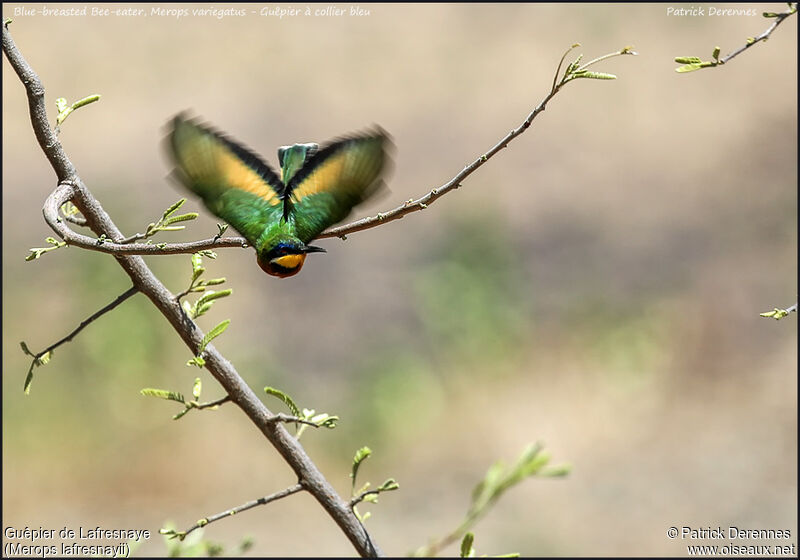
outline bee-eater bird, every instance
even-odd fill
[[[312,143],[283,146],[278,151],[280,176],[255,153],[210,127],[196,122],[180,114],[172,119],[168,140],[168,150],[177,167],[174,173],[182,184],[199,196],[210,211],[239,231],[256,250],[258,264],[268,274],[280,277],[293,276],[300,271],[308,253],[326,251],[309,243],[329,227],[345,219],[352,209],[371,195],[383,184],[380,177],[389,160],[387,151],[392,144],[388,134],[379,128],[371,132],[336,139],[322,147]]]

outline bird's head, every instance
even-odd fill
[[[283,278],[289,277],[298,273],[303,265],[307,254],[314,252],[326,252],[323,248],[304,244],[298,240],[289,238],[281,240],[270,246],[265,248],[258,253],[258,264],[267,274]]]

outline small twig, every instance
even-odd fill
[[[86,327],[101,316],[117,307],[129,298],[139,292],[138,288],[133,286],[110,303],[99,310],[80,323],[78,327],[58,341],[52,344],[45,349],[37,353],[26,352],[32,356],[32,362],[25,381],[26,393],[29,388],[32,377],[33,368],[38,364],[43,363],[42,358],[48,355],[60,346],[70,341]],[[24,351],[27,346],[23,346]]]
[[[275,493],[246,503],[236,507],[200,520],[194,525],[185,531],[181,532],[175,532],[171,535],[183,540],[189,534],[196,530],[221,519],[226,518],[261,505],[267,504],[304,490],[304,487],[298,483],[284,490]],[[161,533],[169,535],[170,537],[170,533]]]
[[[722,65],[759,42],[767,40],[770,35],[785,19],[797,12],[797,3],[786,11],[778,14],[776,14],[774,23],[769,28],[760,35],[749,41],[743,46],[730,53],[719,60],[718,65]]]
[[[204,403],[196,403],[193,401],[189,401],[190,407],[199,410],[210,408],[217,407],[227,402],[231,401],[230,394],[217,400]]]
[[[384,212],[327,230],[320,235],[319,239],[337,237],[343,239],[348,234],[373,228],[386,223],[403,218],[405,215],[425,209],[444,195],[460,187],[462,182],[517,137],[527,130],[538,115],[545,110],[547,104],[572,78],[566,73],[559,82],[555,82],[549,93],[531,112],[519,126],[510,132],[486,152],[464,168],[450,180],[417,199],[410,199],[394,209]],[[155,245],[129,243],[141,238],[139,234],[114,242],[108,241],[98,246],[95,239],[75,233],[65,225],[55,222],[52,211],[48,220],[47,203],[45,209],[45,218],[50,226],[70,245],[75,245],[86,249],[113,254],[140,255],[158,255],[192,253],[204,250],[231,247],[248,247],[247,241],[240,237],[220,238],[218,234],[214,238],[188,243],[163,243]],[[596,63],[614,56],[637,54],[627,48],[599,57],[581,66],[578,70],[583,70]],[[561,67],[560,62],[556,80]]]
[[[40,358],[44,355],[52,351],[61,345],[70,341],[81,331],[92,322],[96,320],[104,314],[112,310],[139,291],[137,287],[132,287],[119,296],[113,301],[96,312],[79,324],[79,326],[66,336],[39,353],[34,354],[34,358]]]
[[[319,237],[324,238],[336,237],[343,238],[348,234],[373,228],[386,223],[403,218],[405,215],[425,209],[444,195],[460,187],[463,181],[488,161],[501,150],[507,147],[509,143],[528,129],[535,118],[545,110],[547,104],[570,79],[566,73],[561,81],[554,84],[547,96],[535,107],[521,124],[510,132],[485,153],[477,158],[446,183],[430,191],[425,195],[415,200],[408,200],[401,205],[387,212],[381,212],[374,216],[361,219],[323,232]],[[635,53],[627,47],[618,52],[603,56],[588,63],[580,69],[584,69],[590,65],[610,57]],[[563,57],[556,73],[556,79],[563,63]]]
[[[119,241],[119,244],[122,245],[129,244],[133,242],[138,240],[143,239],[147,236],[146,235],[142,233],[136,233]]]
[[[784,309],[776,308],[769,312],[761,313],[760,316],[763,317],[773,318],[779,320],[798,310],[798,303],[796,303],[789,307]]]
[[[234,237],[211,239],[182,243],[166,243],[152,244],[136,243],[124,244],[125,238],[119,240],[109,239],[98,245],[97,239],[77,233],[67,226],[59,215],[58,210],[62,204],[73,199],[76,195],[77,187],[70,182],[62,181],[46,200],[43,210],[45,220],[52,229],[69,245],[100,252],[119,255],[148,255],[189,254],[211,249],[230,247],[247,247],[247,242],[244,238]]]
[[[349,505],[351,509],[357,505],[362,502],[370,495],[378,495],[384,491],[380,489],[375,489],[373,490],[368,490],[361,493],[357,496],[351,499],[348,505]]]
[[[712,56],[713,60],[703,61],[700,57],[692,56],[687,57],[685,56],[674,58],[675,62],[684,64],[674,70],[679,73],[687,73],[699,70],[705,68],[712,68],[722,66],[732,59],[758,43],[767,40],[772,33],[785,19],[797,12],[797,3],[790,3],[787,11],[780,13],[765,12],[762,16],[776,19],[768,29],[758,36],[754,38],[748,37],[746,43],[742,46],[721,58],[719,58],[720,50],[720,46],[714,48]]]
[[[279,422],[284,423],[291,423],[302,424],[310,426],[317,428],[324,427],[320,424],[303,418],[287,415],[283,413],[277,413],[268,418],[266,422],[275,423]]]

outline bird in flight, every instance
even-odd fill
[[[256,250],[258,264],[269,275],[288,278],[298,273],[304,264],[307,254],[326,250],[309,244],[327,228],[345,219],[354,207],[376,192],[383,183],[381,176],[389,161],[388,151],[392,145],[389,135],[380,128],[360,134],[338,138],[321,147],[313,142],[279,147],[278,158],[281,171],[280,176],[255,153],[211,127],[179,114],[172,119],[167,140],[169,153],[177,168],[173,173],[184,186],[200,197],[211,212],[238,230]]]

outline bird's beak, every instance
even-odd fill
[[[304,250],[304,253],[320,252],[328,252],[323,248],[315,246],[306,246]]]

